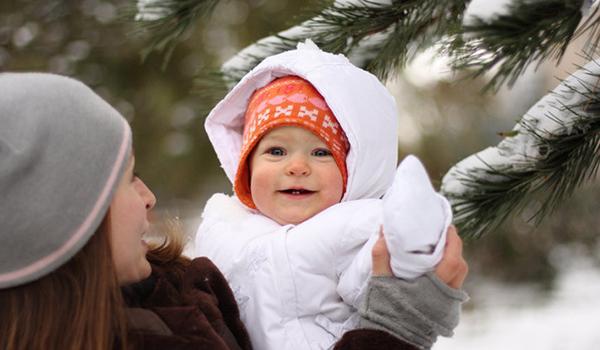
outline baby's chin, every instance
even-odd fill
[[[274,217],[270,217],[271,219],[275,221],[279,224],[283,226],[284,225],[298,225],[313,217],[316,213],[312,213],[310,214],[293,214],[281,215]]]
[[[270,205],[265,205],[259,201],[255,201],[257,209],[260,213],[281,225],[298,225],[311,218],[323,210],[323,209],[319,207],[307,206],[309,207],[299,205],[291,206],[286,206],[282,205],[278,206]]]

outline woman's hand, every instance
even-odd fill
[[[372,249],[372,275],[375,276],[393,276],[393,275],[390,263],[391,258],[383,235],[383,228],[381,226],[378,240],[377,240]]]
[[[452,225],[448,228],[446,244],[443,257],[439,264],[436,266],[435,273],[439,279],[446,283],[449,286],[456,289],[460,289],[468,273],[468,265],[462,255],[462,241],[459,236],[455,227]]]
[[[455,227],[451,225],[448,230],[446,244],[444,251],[443,258],[436,267],[435,272],[438,278],[449,286],[456,289],[460,289],[468,273],[468,265],[462,255],[462,241],[458,235]],[[379,238],[373,247],[372,252],[372,258],[373,262],[372,271],[373,276],[393,276],[392,270],[390,264],[390,257],[385,240],[383,236],[383,229],[381,229]]]

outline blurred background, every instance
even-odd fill
[[[133,128],[137,170],[158,197],[157,217],[180,217],[187,232],[193,235],[206,199],[214,192],[231,192],[231,186],[220,168],[203,128],[205,106],[201,106],[194,94],[194,78],[198,73],[215,68],[242,48],[263,37],[287,28],[305,7],[317,6],[317,1],[297,0],[229,0],[220,2],[212,16],[194,27],[175,49],[167,66],[161,54],[150,54],[143,62],[140,54],[149,38],[136,34],[132,19],[123,16],[123,9],[136,6],[134,1],[116,0],[53,1],[49,0],[3,0],[0,4],[0,71],[43,71],[72,76],[85,82],[128,118]],[[535,211],[535,205],[494,232],[478,240],[465,242],[465,253],[471,269],[466,287],[472,300],[465,305],[463,320],[454,338],[441,340],[434,349],[500,349],[510,345],[513,349],[596,349],[600,341],[596,328],[600,325],[600,234],[600,182],[594,181],[586,184],[537,228],[528,223],[529,215]],[[465,73],[451,73],[442,59],[427,51],[387,83],[396,99],[400,110],[400,155],[415,154],[424,161],[436,186],[450,166],[469,155],[502,140],[498,133],[509,130],[534,103],[583,62],[579,55],[583,39],[576,42],[560,63],[552,62],[527,71],[512,89],[503,88],[496,93],[482,93],[485,77],[479,80],[465,79]],[[473,1],[471,11],[484,11],[496,1]]]

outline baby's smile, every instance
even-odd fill
[[[288,188],[290,189],[286,189],[278,191],[278,192],[296,196],[303,195],[309,195],[316,192],[317,191],[314,191],[302,188]]]

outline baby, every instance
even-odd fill
[[[196,238],[196,255],[209,256],[224,273],[231,285],[240,307],[241,316],[257,349],[327,349],[346,331],[356,327],[358,308],[371,272],[371,249],[383,224],[395,277],[411,279],[432,270],[441,258],[451,214],[449,203],[434,191],[420,162],[415,157],[407,157],[394,176],[397,153],[397,113],[394,101],[385,88],[374,76],[352,65],[345,57],[321,52],[314,44],[306,43],[293,50],[268,58],[246,75],[211,113],[206,122],[207,133],[228,176],[234,185],[235,198],[217,193],[207,202]]]

